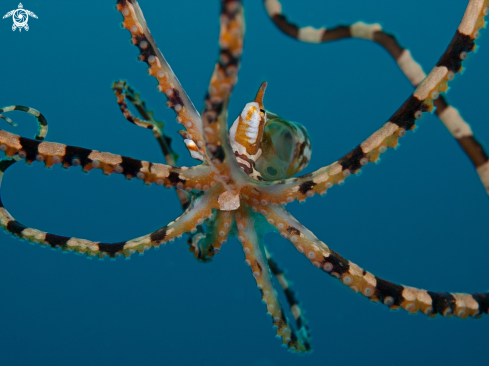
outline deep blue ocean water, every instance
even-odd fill
[[[0,365],[247,365],[251,366],[387,364],[391,365],[486,364],[488,318],[459,320],[389,312],[386,307],[374,304],[312,266],[308,260],[277,234],[266,237],[272,251],[293,282],[312,328],[314,353],[303,357],[288,353],[277,339],[237,239],[230,240],[210,265],[196,262],[183,239],[129,261],[99,261],[39,248],[0,233]],[[436,116],[424,115],[417,133],[407,133],[399,150],[383,153],[381,165],[368,165],[361,176],[349,178],[344,186],[333,188],[326,196],[288,205],[287,209],[331,248],[362,267],[387,280],[434,291],[477,292],[488,291],[488,245],[489,200],[470,162]],[[179,128],[143,63],[136,61],[137,49],[129,43],[130,33],[119,26],[122,19],[111,1],[70,2],[29,0],[22,5],[39,17],[29,20],[30,31],[11,31],[12,18],[0,20],[1,60],[0,105],[23,104],[40,110],[49,121],[48,140],[110,152],[155,162],[164,162],[150,131],[129,124],[121,114],[110,88],[113,81],[124,78],[141,93],[158,118],[166,121],[165,131],[174,135]],[[247,30],[240,76],[231,101],[230,116],[233,120],[246,102],[252,100],[262,80],[268,81],[265,108],[305,125],[312,136],[313,157],[306,173],[335,161],[380,127],[413,91],[391,57],[377,45],[363,40],[346,40],[320,45],[302,44],[280,33],[268,18],[260,1],[246,1]],[[151,232],[181,214],[175,193],[154,185],[148,188],[138,180],[128,182],[116,174],[106,178],[100,171],[82,174],[79,168],[46,170],[39,162],[30,167],[20,162],[8,171],[2,183],[2,200],[13,216],[25,225],[58,234],[108,242],[122,241]],[[428,73],[448,45],[461,19],[467,1],[306,1],[282,0],[285,13],[298,24],[331,27],[361,21],[382,23],[384,31],[393,32]],[[157,43],[196,106],[200,109],[217,54],[219,1],[143,1],[139,2]],[[458,108],[488,150],[489,130],[487,107],[489,36],[484,29],[478,43],[481,49],[464,63],[467,71],[452,82],[448,99]],[[31,138],[36,130],[35,119],[16,111],[9,116],[21,125],[14,129],[3,123],[3,128]],[[182,156],[181,165],[193,165],[178,135],[173,142]],[[17,1],[1,0],[1,15],[17,7]]]

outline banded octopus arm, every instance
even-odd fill
[[[282,343],[292,351],[301,352],[307,352],[311,350],[308,338],[304,332],[297,332],[291,327],[280,302],[276,291],[273,285],[266,259],[263,242],[258,237],[251,211],[247,208],[240,208],[236,213],[236,220],[238,228],[238,240],[242,243],[246,258],[245,261],[250,267],[262,295],[262,299],[267,307],[267,312],[272,318],[274,327],[277,327],[277,337],[282,338]]]
[[[148,185],[155,183],[169,188],[176,187],[187,190],[207,190],[216,183],[211,176],[209,167],[202,165],[190,168],[183,167],[179,168],[157,163],[153,163],[119,155],[73,146],[50,142],[43,142],[22,137],[0,129],[0,150],[5,151],[7,157],[11,157],[17,154],[29,164],[35,161],[44,162],[45,166],[49,168],[56,164],[62,163],[64,168],[72,166],[82,166],[83,171],[87,172],[93,169],[101,169],[107,175],[114,173],[123,174],[128,180],[137,177]]]
[[[300,306],[295,292],[291,289],[291,285],[286,276],[284,271],[279,266],[275,261],[272,256],[265,245],[264,248],[269,268],[272,273],[276,278],[285,295],[290,308],[295,320],[297,328],[297,332],[301,334],[304,339],[309,343],[311,338],[304,313]]]
[[[153,112],[147,109],[146,104],[134,90],[124,81],[118,81],[114,83],[112,88],[117,98],[117,102],[125,118],[130,122],[140,127],[151,129],[163,153],[166,163],[175,167],[179,156],[173,150],[171,146],[171,138],[165,135],[163,131],[163,122],[156,121],[153,116]],[[205,262],[210,260],[214,253],[213,247],[204,243],[205,235],[204,226],[210,229],[214,227],[214,223],[215,217],[205,220],[202,225],[198,225],[194,233],[190,233],[187,242],[196,259]],[[185,211],[190,203],[191,197],[189,193],[181,189],[175,188],[175,190],[183,211]],[[193,141],[185,139],[185,142],[192,157],[203,161],[203,159]],[[132,103],[144,120],[134,116],[127,106],[126,99]]]
[[[205,106],[202,112],[202,117],[206,149],[211,159],[211,164],[215,167],[221,183],[233,193],[236,183],[232,178],[237,176],[244,180],[248,178],[241,170],[236,161],[229,140],[227,122],[227,107],[231,93],[236,83],[243,48],[244,30],[244,18],[241,0],[221,0],[221,5],[219,43],[219,57],[214,68],[205,98]],[[203,227],[199,227],[199,232],[188,240],[190,250],[199,261],[208,262],[215,254],[219,253],[221,247],[227,240],[234,221],[234,212],[219,210],[206,224],[207,231],[204,235]]]
[[[170,143],[172,139],[163,133],[163,123],[155,120],[153,116],[153,112],[147,109],[146,104],[134,90],[124,81],[119,81],[114,83],[113,88],[120,108],[125,118],[130,122],[138,126],[152,130],[155,137],[161,148],[167,163],[174,166],[177,162],[178,156],[173,150]],[[234,220],[234,212],[227,212],[217,211],[212,217],[205,220],[203,224],[197,226],[197,231],[189,234],[187,242],[191,251],[197,260],[205,262],[210,261],[213,256],[219,252],[221,246],[227,239],[231,225]],[[190,196],[186,191],[176,188],[176,192],[183,210],[187,208],[190,202]],[[132,103],[144,119],[142,120],[131,113],[127,106],[126,99]],[[198,152],[190,149],[186,139],[185,141],[191,154],[198,154]]]
[[[226,123],[227,111],[226,105],[237,79],[237,73],[243,44],[244,26],[243,9],[240,1],[232,0],[223,0],[221,5],[220,28],[219,42],[220,46],[219,59],[215,66],[206,97],[205,108],[203,112],[204,132],[205,140],[214,162],[217,166],[221,181],[228,182],[230,176],[229,165],[233,166],[234,158],[224,162],[224,156],[232,156],[232,152],[227,146],[227,127]],[[217,213],[215,217],[206,221],[207,235],[204,235],[204,227],[199,227],[197,232],[189,238],[188,243],[195,257],[200,260],[207,261],[217,252],[227,237],[229,230],[229,220],[224,219],[224,214]],[[123,102],[122,93],[117,91],[122,86],[115,85],[118,102],[124,114],[131,122],[146,128],[155,128],[142,121],[133,119]],[[192,156],[198,159],[202,160],[190,130],[181,134],[186,138],[185,142]],[[118,10],[124,15],[125,19],[130,17],[132,9],[118,6]],[[133,6],[135,15],[140,11],[139,7],[135,7],[135,2],[130,2]],[[236,163],[235,165],[234,170],[240,170]],[[132,32],[132,27],[125,26]],[[223,148],[221,138],[225,141]],[[141,15],[136,19],[140,22]],[[228,154],[223,153],[228,150]]]
[[[384,48],[394,59],[401,70],[414,87],[418,86],[426,76],[420,65],[413,58],[409,50],[402,47],[393,35],[383,31],[380,24],[366,24],[361,21],[348,26],[341,25],[331,29],[307,27],[299,27],[288,20],[282,13],[282,7],[279,0],[263,0],[268,14],[276,26],[284,33],[301,42],[321,43],[349,38],[359,38],[375,42]],[[470,126],[461,116],[458,110],[449,104],[444,95],[440,95],[433,102],[436,108],[435,113],[463,149],[473,164],[489,195],[488,173],[489,169],[489,158],[481,145],[474,136]]]
[[[13,126],[18,125],[6,116],[1,113],[3,113],[18,110],[16,111],[21,111],[29,114],[36,118],[38,125],[38,132],[35,136],[36,140],[40,141],[44,140],[45,136],[47,135],[48,129],[47,121],[45,117],[37,110],[32,108],[20,105],[14,105],[0,108],[0,118],[3,119]],[[1,145],[0,147],[1,150],[6,151]]]
[[[127,258],[136,251],[142,253],[152,247],[158,248],[162,244],[180,237],[185,233],[196,231],[198,225],[202,224],[205,219],[212,217],[212,210],[217,207],[217,202],[211,198],[221,188],[216,187],[209,190],[209,195],[201,195],[193,200],[187,209],[179,218],[162,228],[144,236],[127,241],[111,244],[107,243],[93,242],[88,240],[56,235],[27,227],[13,218],[4,206],[0,198],[0,224],[8,233],[31,242],[54,248],[60,248],[65,251],[71,251],[91,257],[96,256],[102,258],[106,256],[115,257],[123,255]],[[48,167],[65,160],[70,151],[87,151],[91,154],[79,155],[72,159],[79,159],[87,170],[93,168],[94,163],[98,162],[97,166],[109,174],[123,165],[111,166],[115,158],[120,156],[104,153],[48,142],[41,142],[47,133],[47,121],[39,112],[32,109],[25,110],[25,107],[12,106],[3,109],[3,111],[19,110],[27,112],[37,118],[40,131],[35,140],[26,139],[0,130],[0,148],[6,152],[6,157],[0,160],[0,187],[4,172],[11,166],[25,157],[29,163],[34,160],[43,161]],[[161,174],[161,169],[152,170],[149,164],[150,174],[146,174],[148,178],[157,171]],[[208,167],[200,166],[193,169],[204,170],[205,175]],[[74,163],[68,159],[63,165],[67,167]],[[90,156],[103,156],[100,160],[91,159]],[[165,178],[170,187],[172,183],[168,178]],[[4,116],[0,115],[2,119],[8,119]],[[177,169],[170,167],[157,164],[172,169]],[[151,181],[146,179],[146,183]]]
[[[112,89],[113,89],[117,99],[117,103],[123,115],[130,123],[143,128],[151,130],[165,158],[167,164],[175,166],[179,155],[172,150],[171,143],[172,139],[168,136],[164,134],[163,129],[164,123],[156,120],[153,115],[153,111],[148,109],[144,100],[140,98],[140,94],[135,91],[126,81],[122,80],[113,83]],[[142,119],[134,116],[127,106],[126,99],[136,108]]]
[[[233,86],[237,80],[236,76],[243,44],[244,26],[243,12],[240,0],[222,0],[220,41],[221,51],[220,61],[214,72],[209,89],[209,98],[204,111],[207,115],[206,125],[202,125],[202,120],[155,43],[150,33],[141,10],[136,0],[119,0],[116,7],[124,17],[123,27],[129,30],[132,36],[132,41],[140,50],[140,60],[145,61],[149,67],[148,73],[156,77],[159,83],[158,89],[166,94],[168,98],[167,106],[173,109],[177,114],[177,121],[187,128],[186,138],[193,141],[205,161],[213,165],[220,181],[224,184],[229,177],[229,164],[233,164],[229,158],[224,164],[226,153],[228,143],[226,116],[226,104]]]
[[[271,183],[265,182],[254,183],[254,188],[245,193],[248,197],[249,205],[257,201],[265,205],[269,203],[284,205],[295,200],[303,201],[317,193],[325,194],[328,188],[336,184],[342,184],[347,177],[353,173],[359,173],[362,167],[371,162],[377,162],[379,154],[397,146],[399,137],[405,136],[406,130],[413,130],[416,126],[416,120],[422,117],[423,112],[433,111],[433,100],[448,89],[447,83],[452,80],[455,74],[462,71],[462,61],[466,59],[468,53],[475,50],[475,41],[479,34],[479,29],[486,24],[484,20],[489,4],[489,0],[470,0],[462,20],[451,42],[437,64],[423,81],[419,85],[414,92],[383,126],[349,153],[337,161],[310,174]],[[479,173],[484,186],[489,190],[489,169],[481,168]]]
[[[221,7],[220,57],[214,69],[206,99],[205,108],[203,114],[207,133],[212,145],[221,148],[219,139],[216,140],[215,132],[220,130],[213,130],[217,125],[216,120],[221,115],[225,116],[226,110],[223,106],[225,101],[229,98],[232,88],[237,80],[237,71],[239,64],[239,59],[242,51],[243,35],[242,31],[243,27],[242,7],[240,2],[232,1],[223,1]],[[203,226],[199,226],[197,232],[190,235],[188,242],[190,249],[198,260],[209,261],[212,256],[219,251],[220,247],[226,239],[229,232],[230,221],[223,217],[230,212],[222,213],[218,212],[213,218],[206,221],[207,232],[205,236]],[[116,82],[113,87],[120,107],[124,115],[130,122],[142,127],[153,129],[156,138],[163,133],[159,130],[157,124],[149,120],[151,116],[145,109],[144,103],[138,101],[134,103],[135,96],[131,89],[123,82]],[[191,137],[187,132],[182,132],[187,146],[193,158],[202,159],[194,142],[187,137]],[[141,114],[147,121],[143,121],[134,117],[128,109],[125,101],[126,93],[128,98],[136,107]],[[175,154],[168,154],[169,146],[163,149],[167,162],[172,165],[171,160],[176,161]],[[163,142],[160,137],[159,142],[161,146]],[[229,176],[228,170],[225,175]],[[180,199],[183,205],[184,200]]]
[[[15,162],[23,158],[29,164],[35,161],[43,161],[47,168],[62,162],[64,168],[81,165],[85,172],[95,169],[102,169],[107,176],[113,173],[123,174],[129,179],[136,177],[142,180],[148,185],[154,183],[170,188],[174,187],[188,191],[205,191],[209,189],[213,190],[216,183],[212,178],[210,167],[203,165],[191,168],[177,168],[162,164],[148,162],[113,154],[73,146],[41,141],[47,131],[47,127],[42,131],[36,140],[21,137],[0,129],[0,150],[5,151],[7,159],[2,159],[0,167],[1,179],[5,170]],[[172,228],[172,236],[168,237],[169,240],[184,233],[196,230],[196,226],[202,224],[204,219],[212,217],[212,209],[218,202],[208,202],[199,211],[191,205],[179,220],[158,231],[131,241],[113,244],[97,243],[75,238],[64,237],[42,232],[36,229],[29,228],[17,222],[0,203],[0,223],[8,232],[30,241],[61,248],[91,255],[103,256],[107,253],[111,256],[123,254],[127,257],[135,251],[141,252],[153,246],[158,246],[158,232]],[[197,202],[210,200],[198,198]],[[14,110],[12,106],[3,110]],[[204,197],[213,197],[210,193]],[[12,156],[14,160],[6,160]],[[35,113],[31,114],[37,117]]]
[[[125,118],[130,122],[137,126],[152,130],[153,134],[161,149],[167,164],[172,166],[176,166],[178,157],[171,146],[171,138],[164,134],[163,129],[163,122],[156,121],[153,116],[153,111],[147,109],[146,104],[134,90],[124,81],[118,81],[113,84],[112,88],[117,98],[117,102]],[[182,209],[185,210],[188,206],[190,202],[190,198],[188,193],[180,189],[176,189],[175,191],[180,202]],[[126,98],[132,103],[144,120],[134,116],[127,107]],[[192,150],[187,146],[191,154],[198,154],[201,160],[203,159],[198,152]]]
[[[292,243],[298,251],[302,253],[317,267],[336,278],[356,292],[360,293],[375,302],[380,301],[391,309],[402,308],[411,314],[420,311],[424,314],[433,317],[439,314],[448,317],[454,315],[460,318],[477,317],[489,312],[489,293],[478,293],[472,294],[440,292],[433,292],[392,283],[375,276],[371,273],[364,270],[332,250],[325,244],[319,240],[306,228],[301,224],[281,206],[273,207],[267,206],[260,209],[261,213],[265,216],[270,224],[279,230],[280,234]]]
[[[127,179],[137,178],[144,181],[148,185],[154,183],[170,188],[175,187],[187,190],[204,191],[215,186],[216,182],[212,178],[209,167],[202,165],[191,168],[179,168],[157,163],[153,163],[119,155],[73,146],[43,141],[48,131],[47,122],[44,116],[37,110],[22,106],[14,105],[0,108],[1,113],[17,110],[30,114],[38,119],[39,131],[34,140],[22,137],[0,129],[0,150],[4,151],[7,159],[18,155],[19,159],[25,159],[28,165],[35,161],[44,162],[45,166],[49,168],[56,164],[62,164],[65,169],[71,166],[82,166],[83,171],[87,172],[93,169],[102,169],[107,176],[113,173],[124,174]],[[0,114],[0,118],[5,120],[11,124],[15,124],[8,117]]]
[[[13,126],[17,126],[18,125],[8,117],[2,114],[1,113],[12,111],[21,111],[29,114],[36,118],[38,126],[38,133],[35,137],[36,142],[40,143],[46,137],[48,130],[48,126],[46,118],[38,111],[32,108],[24,106],[18,105],[13,105],[2,108],[0,108],[0,119],[3,119]],[[17,162],[21,160],[21,158],[18,154],[14,154],[11,158],[7,155],[0,160],[0,184],[5,170],[12,165]],[[0,150],[7,152],[7,145],[4,144],[0,144]]]
[[[213,217],[204,223],[207,229],[205,235],[203,231],[197,233],[187,241],[190,247],[190,251],[194,253],[195,258],[203,262],[207,262],[211,261],[213,256],[219,253],[222,245],[226,242],[230,234],[230,231],[234,222],[234,211],[223,211],[219,210],[215,212]]]
[[[213,191],[219,188],[211,188],[209,195],[202,195],[194,199],[184,213],[174,221],[163,227],[153,232],[137,238],[126,241],[114,243],[103,243],[72,237],[62,236],[27,227],[13,218],[4,206],[0,197],[0,225],[9,233],[22,239],[53,248],[58,248],[64,251],[73,251],[79,254],[85,254],[89,257],[94,257],[103,258],[107,256],[113,258],[118,257],[122,255],[128,258],[135,252],[141,254],[152,247],[157,248],[161,245],[180,237],[185,233],[190,232],[196,232],[197,226],[202,224],[205,219],[212,217],[212,210],[217,208],[217,202],[212,201]],[[4,172],[13,164],[19,160],[18,155],[11,160],[4,159],[0,161],[0,185]]]
[[[148,67],[148,73],[157,79],[158,85],[158,90],[164,93],[168,99],[167,106],[173,109],[177,115],[177,121],[185,127],[189,138],[194,142],[197,147],[198,151],[203,157],[207,156],[205,151],[202,120],[198,112],[173,72],[170,66],[157,46],[150,32],[140,7],[137,0],[118,0],[115,8],[123,14],[124,19],[122,26],[130,31],[132,38],[132,43],[140,50],[139,60],[147,63]]]
[[[245,181],[250,178],[242,171],[236,161],[229,141],[227,121],[228,103],[233,89],[236,83],[243,49],[244,29],[244,18],[241,0],[221,0],[220,28],[219,39],[219,57],[214,68],[205,98],[205,105],[202,116],[206,149],[210,156],[213,165],[221,183],[232,193],[236,193],[237,183],[233,178]],[[206,262],[210,261],[213,256],[219,252],[221,247],[227,240],[234,221],[234,212],[219,210],[206,224],[207,232],[203,234],[203,227],[193,238],[189,238],[188,243],[192,252],[197,259]]]
[[[212,163],[216,166],[223,181],[227,182],[231,175],[229,170],[233,168],[228,165],[233,164],[234,156],[229,146],[227,119],[227,105],[233,89],[237,81],[243,47],[244,31],[244,18],[241,0],[221,0],[220,30],[219,39],[219,57],[214,67],[205,99],[205,107],[202,113],[204,128],[204,133],[207,149],[211,157]]]

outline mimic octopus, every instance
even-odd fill
[[[282,32],[302,42],[318,43],[353,37],[373,41],[384,47],[393,57],[415,89],[398,110],[381,127],[342,158],[309,174],[295,176],[307,166],[312,153],[310,138],[303,124],[288,121],[266,110],[264,103],[266,81],[260,86],[254,100],[247,102],[228,130],[227,125],[227,108],[232,89],[236,83],[243,48],[244,26],[243,6],[240,0],[221,0],[219,53],[205,99],[205,109],[199,114],[154,41],[137,0],[118,0],[116,8],[123,16],[122,26],[130,32],[132,43],[140,50],[139,60],[147,64],[149,73],[158,83],[157,89],[167,97],[166,105],[175,112],[177,121],[185,128],[180,133],[190,154],[199,164],[190,168],[176,166],[177,156],[170,146],[171,139],[163,133],[163,124],[155,119],[140,96],[124,81],[114,82],[113,89],[123,115],[130,123],[152,130],[168,164],[153,163],[111,153],[44,141],[48,130],[46,118],[37,110],[19,105],[0,108],[0,117],[13,125],[12,120],[2,113],[17,110],[25,112],[37,118],[39,131],[33,140],[0,130],[0,148],[6,155],[0,162],[0,180],[8,168],[19,160],[44,162],[47,168],[59,163],[65,168],[80,166],[85,171],[100,169],[106,174],[122,174],[128,179],[136,178],[148,185],[154,184],[175,190],[184,212],[174,221],[144,236],[118,243],[106,243],[56,235],[25,226],[15,220],[0,201],[0,224],[8,233],[41,245],[98,258],[130,257],[134,253],[160,247],[187,233],[191,252],[199,261],[208,262],[231,236],[236,236],[242,244],[246,259],[279,337],[289,350],[302,353],[311,351],[309,329],[298,301],[285,275],[267,250],[263,237],[266,232],[276,232],[285,238],[316,267],[372,301],[379,302],[392,309],[402,308],[409,313],[420,312],[430,317],[437,316],[478,317],[489,311],[489,293],[461,293],[433,292],[393,283],[378,277],[346,259],[325,244],[284,209],[292,201],[302,201],[317,194],[324,195],[333,185],[340,185],[352,174],[358,174],[364,166],[379,160],[379,155],[398,145],[398,139],[416,128],[423,113],[433,111],[446,126],[472,161],[485,188],[489,191],[489,160],[481,145],[475,139],[469,126],[443,96],[455,74],[462,72],[462,63],[475,48],[480,29],[485,27],[489,0],[470,0],[459,26],[452,40],[434,68],[426,75],[407,49],[402,48],[393,36],[384,32],[379,24],[356,23],[329,29],[296,26],[282,14],[282,6],[278,0],[263,0],[270,18]],[[272,276],[276,277],[289,305],[295,324],[290,321],[284,310],[272,281]],[[141,116],[136,118],[127,107],[128,100]]]

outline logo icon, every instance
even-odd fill
[[[13,23],[12,30],[15,31],[18,27],[19,33],[23,27],[27,32],[29,29],[29,27],[27,23],[28,21],[29,15],[37,19],[38,17],[32,12],[28,10],[23,9],[23,5],[19,2],[18,9],[13,10],[9,12],[5,15],[3,17],[4,19],[8,17],[12,16],[14,25]]]

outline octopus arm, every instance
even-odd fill
[[[277,337],[282,338],[282,343],[292,351],[304,353],[310,350],[310,345],[307,338],[304,337],[302,333],[298,333],[292,328],[280,302],[276,291],[273,284],[264,249],[263,239],[258,237],[251,211],[247,208],[241,208],[236,214],[236,220],[238,228],[238,238],[242,243],[246,258],[245,261],[250,267],[262,296],[263,301],[267,307],[267,312],[272,318],[274,327],[276,327]]]
[[[306,351],[310,351],[311,349],[309,345],[311,338],[308,325],[307,324],[307,320],[304,315],[304,312],[300,305],[295,291],[292,290],[290,281],[288,280],[284,270],[283,271],[264,245],[267,262],[271,272],[277,280],[282,290],[289,305],[291,311],[295,320],[298,337],[302,339],[301,343],[303,344]]]
[[[7,210],[3,205],[0,197],[0,225],[6,232],[25,240],[54,248],[58,248],[64,251],[72,251],[79,254],[85,254],[89,257],[96,257],[103,258],[107,256],[112,258],[120,256],[130,257],[133,253],[137,252],[141,254],[152,247],[158,248],[161,245],[181,237],[184,233],[196,231],[198,225],[202,224],[205,219],[212,217],[212,210],[217,208],[217,202],[212,199],[214,195],[211,189],[208,195],[202,195],[192,201],[190,205],[184,213],[174,221],[163,227],[155,231],[137,238],[126,241],[114,243],[105,243],[92,241],[73,237],[56,235],[28,227],[16,220]],[[0,183],[4,172],[12,165],[18,161],[18,156],[11,160],[0,160]]]
[[[0,118],[3,119],[13,126],[18,125],[11,120],[11,119],[1,113],[13,111],[19,111],[27,113],[36,118],[38,125],[38,132],[35,136],[35,139],[41,141],[44,139],[48,131],[48,127],[46,118],[37,110],[26,106],[18,105],[13,105],[1,108],[0,109]]]
[[[244,174],[236,161],[229,139],[227,122],[229,98],[236,83],[243,49],[244,29],[244,16],[241,1],[237,0],[221,0],[221,7],[219,43],[219,58],[215,65],[205,99],[205,107],[203,111],[204,134],[207,151],[210,157],[210,161],[219,177],[220,182],[230,190],[235,189],[236,185],[248,181],[248,176]]]
[[[148,109],[144,100],[140,99],[140,94],[133,90],[124,80],[114,82],[112,88],[116,96],[118,104],[122,113],[126,120],[135,125],[152,131],[155,138],[163,154],[168,165],[176,166],[176,162],[179,155],[174,152],[171,146],[172,139],[163,132],[163,127],[164,123],[156,120],[153,115],[153,111]],[[135,107],[142,118],[134,116],[127,106],[126,99]]]
[[[190,247],[190,251],[194,253],[195,258],[200,261],[207,262],[211,261],[213,256],[219,253],[222,245],[226,242],[231,232],[232,226],[234,222],[234,211],[222,211],[218,210],[211,219],[204,223],[207,230],[204,234],[203,228],[196,234],[189,238],[188,243]]]
[[[401,308],[412,314],[419,311],[424,314],[433,317],[438,314],[448,317],[454,315],[460,318],[477,317],[489,312],[489,293],[478,293],[474,294],[439,292],[433,292],[397,284],[384,280],[361,268],[332,250],[299,222],[281,206],[275,207],[269,207],[261,208],[269,223],[277,228],[283,236],[293,244],[297,250],[305,255],[315,267],[319,268],[333,277],[339,280],[355,292],[359,292],[364,296],[375,302],[380,302],[394,310]]]
[[[324,194],[327,189],[337,184],[341,185],[347,177],[354,173],[358,174],[363,166],[379,160],[379,155],[389,148],[396,148],[400,137],[404,136],[407,130],[415,130],[417,120],[422,117],[423,113],[433,111],[433,100],[437,98],[439,94],[448,90],[448,82],[453,79],[454,75],[463,71],[462,61],[466,59],[468,53],[476,49],[475,41],[479,34],[479,29],[486,24],[484,19],[486,5],[484,0],[470,0],[462,20],[456,32],[449,45],[434,68],[418,86],[414,92],[380,129],[376,131],[354,149],[337,161],[312,173],[272,183],[264,182],[255,183],[256,194],[255,199],[271,203],[284,204],[297,200],[301,201],[317,193]],[[489,163],[485,162],[477,169],[485,187],[489,189]]]
[[[179,168],[157,163],[153,163],[124,156],[73,146],[50,142],[40,141],[22,137],[0,129],[0,150],[5,151],[7,157],[19,156],[29,164],[35,161],[43,162],[47,168],[57,164],[62,164],[65,169],[71,166],[81,166],[85,172],[95,169],[101,169],[107,176],[114,173],[123,174],[127,179],[137,178],[144,181],[148,185],[154,183],[170,188],[175,187],[187,190],[205,190],[216,184],[210,172],[209,167],[202,165],[191,168]]]
[[[205,105],[202,115],[206,145],[212,160],[215,164],[219,165],[223,162],[226,155],[223,149],[226,150],[227,141],[227,123],[226,119],[219,119],[219,117],[226,114],[228,101],[232,91],[238,79],[238,72],[240,65],[243,48],[244,28],[244,20],[243,9],[241,1],[233,0],[223,0],[221,3],[219,44],[219,56],[213,71],[205,98]]]
[[[177,121],[184,126],[198,147],[201,155],[205,157],[203,130],[202,120],[198,112],[183,88],[170,66],[157,46],[150,32],[140,7],[136,0],[118,0],[116,7],[118,11],[120,11],[124,18],[122,26],[130,31],[132,38],[132,43],[137,46],[140,52],[139,60],[146,62],[149,68],[148,73],[157,79],[158,85],[158,90],[166,95],[168,100],[167,106],[173,109],[177,115]]]
[[[270,18],[282,32],[302,42],[317,43],[323,43],[331,41],[352,38],[358,38],[377,43],[382,47],[393,57],[400,69],[413,86],[417,87],[427,76],[419,63],[415,61],[409,50],[402,47],[397,40],[395,36],[383,31],[379,23],[369,24],[358,22],[348,25],[342,25],[328,29],[324,28],[300,27],[289,21],[282,11],[281,3],[277,0],[264,0],[265,7]],[[481,181],[489,195],[489,158],[483,147],[475,137],[469,124],[465,121],[456,108],[450,105],[445,95],[440,95],[434,99],[435,113],[455,139],[474,165]],[[465,14],[477,16],[478,2],[473,1],[471,6],[475,9]]]

